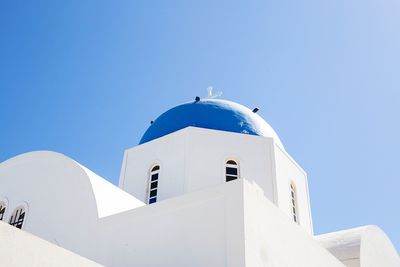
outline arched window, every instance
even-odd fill
[[[7,203],[4,201],[0,201],[0,220],[1,222],[4,218],[6,211],[7,207]]]
[[[26,208],[22,206],[21,206],[16,209],[15,209],[10,218],[9,223],[11,225],[16,227],[20,229],[22,229],[23,224],[26,216]]]
[[[226,182],[228,182],[239,178],[239,166],[237,162],[233,160],[228,160],[225,165],[225,168]]]
[[[148,193],[148,204],[151,204],[156,202],[157,200],[158,180],[159,180],[160,167],[161,166],[157,165],[153,167],[150,172],[149,182]]]
[[[299,223],[298,213],[297,200],[297,194],[295,185],[292,182],[290,185],[291,197],[291,201],[292,211],[293,221],[297,223]]]

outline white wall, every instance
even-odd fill
[[[146,200],[146,191],[148,186],[149,172],[150,168],[156,163],[160,164],[161,168],[159,181],[158,200],[162,200],[218,185],[225,183],[225,162],[229,159],[235,159],[239,164],[240,177],[256,182],[262,189],[266,197],[273,202],[291,217],[290,181],[296,184],[300,225],[312,234],[312,225],[306,174],[285,151],[275,144],[272,138],[234,133],[192,127],[188,127],[179,131],[133,148],[126,151],[119,186],[123,189],[144,201]]]
[[[23,154],[0,164],[0,196],[8,198],[8,207],[5,219],[7,223],[13,210],[22,203],[26,203],[28,210],[23,229],[51,242],[76,252],[88,254],[90,249],[87,241],[91,238],[91,230],[94,223],[97,219],[96,204],[93,193],[90,193],[91,187],[88,179],[80,179],[86,175],[73,161],[60,154],[43,151]]]
[[[239,163],[239,173],[241,178],[245,178],[251,181],[256,181],[264,190],[265,196],[274,202],[273,170],[271,154],[270,152],[273,145],[273,139],[271,138],[213,130],[190,127],[186,129],[186,145],[185,192],[191,192],[217,185],[225,183],[225,162],[230,159],[233,159]]]
[[[297,196],[297,219],[299,223],[304,229],[311,234],[313,234],[313,230],[311,212],[308,188],[307,175],[296,162],[292,159],[288,153],[277,146],[275,146],[274,151],[276,171],[276,186],[278,202],[278,207],[282,210],[292,219],[293,217],[292,209],[291,192],[290,184],[294,182]]]
[[[117,213],[129,209],[143,205],[131,196],[104,180],[72,160],[61,154],[47,151],[38,151],[19,155],[0,164],[0,198],[7,198],[8,206],[4,220],[8,222],[13,210],[23,203],[27,206],[28,210],[22,229],[48,241],[91,259],[95,258],[98,252],[93,238],[99,234],[95,229],[99,217]]]
[[[320,244],[334,255],[338,259],[344,263],[348,267],[378,267],[382,266],[389,267],[400,267],[400,259],[393,245],[390,240],[382,230],[378,226],[368,225],[370,226],[365,226],[316,236],[315,238]]]
[[[243,200],[242,181],[238,180],[223,185],[173,198],[154,204],[101,219],[98,224],[99,238],[96,242],[99,257],[97,261],[109,266],[150,266],[201,267],[244,266],[244,243]]]
[[[53,266],[62,267],[100,267],[101,265],[80,256],[46,241],[24,231],[22,231],[3,222],[0,222],[0,265],[10,267],[55,267]]]
[[[279,209],[264,197],[262,191],[256,184],[252,184],[244,181],[245,242],[246,246],[246,266],[256,267],[260,266],[293,267],[303,266],[310,267],[344,267],[344,265],[326,250],[298,225],[293,223],[283,211]]]
[[[236,181],[213,188],[208,191],[185,195],[152,205],[131,208],[131,210],[115,214],[114,210],[121,211],[121,198],[126,202],[130,202],[125,193],[115,187],[113,193],[105,181],[101,182],[89,171],[61,154],[43,151],[25,154],[9,160],[0,164],[0,195],[8,197],[9,207],[17,206],[22,202],[28,203],[29,210],[23,229],[46,240],[107,266],[244,266],[243,225],[243,207],[240,181]],[[107,206],[98,208],[102,203]],[[5,219],[9,218],[9,211]]]
[[[158,203],[104,218],[99,221],[98,228],[103,237],[96,242],[100,258],[96,260],[107,266],[126,266],[129,262],[130,266],[198,266],[217,267],[227,266],[231,267],[242,266],[272,266],[343,267],[342,263],[333,256],[300,227],[292,222],[287,215],[266,198],[262,190],[255,182],[244,179],[240,179],[166,200]]]
[[[175,196],[182,195],[184,191],[185,163],[185,140],[186,136],[185,132],[179,131],[168,136],[168,139],[160,138],[139,146],[129,149],[125,151],[119,184],[120,188],[126,191],[142,201],[147,203],[147,192],[150,170],[156,163],[161,166],[159,181],[158,200],[166,199]]]
[[[271,151],[274,139],[270,138],[192,127],[188,127],[179,131],[127,150],[125,153],[119,186],[141,200],[145,200],[150,168],[157,162],[161,167],[159,183],[159,199],[161,200],[225,183],[225,161],[232,158],[240,163],[240,176],[257,182],[264,190],[265,194],[269,199],[274,200],[273,169],[273,161],[271,157]]]
[[[211,180],[201,174],[197,179],[203,178],[207,183],[214,182],[214,186],[190,186],[192,191],[176,197],[172,197],[152,205],[146,205],[114,187],[67,157],[53,152],[33,152],[16,157],[0,164],[0,197],[8,199],[9,209],[6,215],[7,220],[14,207],[26,202],[29,210],[24,230],[94,261],[111,267],[134,266],[205,266],[209,267],[226,266],[232,267],[247,266],[277,266],[338,267],[343,265],[300,227],[291,221],[288,215],[266,198],[264,190],[257,179],[242,178],[228,183]],[[380,259],[390,267],[396,266],[397,255],[391,246],[390,242],[382,241],[383,235],[372,231],[361,244],[361,259],[365,259],[365,267],[375,266]],[[268,139],[256,139],[260,154],[268,146]],[[242,174],[251,175],[252,165],[244,158]],[[240,145],[240,151],[246,156],[247,143],[249,139]],[[42,252],[40,244],[38,252],[32,247],[33,254],[26,254],[28,257]],[[229,142],[229,137],[216,135],[214,142],[221,137]],[[194,139],[199,132],[189,132]],[[382,251],[375,249],[381,245],[385,245]],[[219,151],[210,149],[213,156]],[[1,245],[6,245],[7,241],[0,240]],[[194,153],[193,158],[198,157],[201,153]],[[197,151],[196,145],[189,150]],[[11,248],[19,248],[13,244]]]

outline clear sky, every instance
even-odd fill
[[[151,121],[167,109],[200,95],[205,97],[208,84],[223,92],[223,98],[235,101],[250,107],[260,107],[260,113],[276,130],[289,153],[308,173],[315,233],[321,233],[375,223],[383,228],[400,251],[400,215],[399,211],[400,167],[400,2],[396,0],[368,0],[224,1],[206,0],[196,1],[178,0],[162,1],[14,1],[0,2],[0,161],[31,150],[53,150],[66,154],[112,182],[117,183],[124,150],[136,145]]]

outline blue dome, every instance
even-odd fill
[[[140,140],[139,145],[161,137],[190,126],[209,129],[260,136],[273,137],[276,143],[283,147],[276,133],[269,125],[266,121],[246,107],[230,101],[217,99],[203,99],[197,102],[190,102],[179,105],[167,111],[158,117],[151,125]]]

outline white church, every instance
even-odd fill
[[[266,121],[257,114],[258,109],[251,110],[237,103],[210,97],[201,99],[197,96],[195,100],[176,106],[159,116],[148,128],[138,145],[125,151],[117,187],[67,156],[51,151],[37,151],[23,154],[0,163],[0,260],[0,266],[13,267],[83,266],[138,267],[262,267],[400,267],[400,258],[390,240],[378,226],[367,226],[314,236],[306,173],[286,151],[280,139]]]

